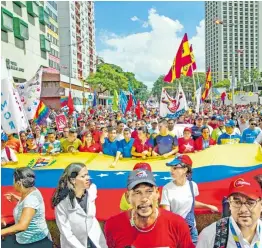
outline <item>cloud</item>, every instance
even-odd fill
[[[154,81],[162,74],[166,74],[170,67],[185,31],[183,25],[178,21],[157,13],[156,9],[153,8],[148,11],[148,20],[143,22],[143,27],[148,28],[148,31],[132,34],[125,36],[119,36],[115,34],[105,35],[101,39],[106,47],[106,48],[98,52],[99,56],[103,58],[106,62],[116,64],[122,67],[126,71],[134,72],[138,80],[146,83],[149,88],[152,88]],[[193,45],[194,53],[197,63],[198,71],[204,71],[205,65],[205,25],[203,19],[196,28],[196,34],[188,41]],[[133,21],[142,21],[137,17],[135,16],[130,19]]]
[[[130,19],[133,21],[134,21],[134,22],[139,20],[140,19],[136,16],[134,16]]]

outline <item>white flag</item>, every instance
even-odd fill
[[[2,57],[1,60],[1,85],[1,122],[2,128],[7,134],[14,133],[19,133],[20,131],[24,131],[26,130],[28,126],[28,122],[25,115],[24,114],[23,107],[21,103],[20,98],[17,92],[14,88],[13,84],[13,80],[8,70],[7,70],[5,61]]]
[[[160,116],[162,117],[173,118],[177,118],[185,113],[188,109],[188,107],[185,95],[182,88],[180,84],[179,83],[179,88],[178,88],[176,97],[175,99],[169,96],[165,89],[163,87],[162,90],[160,104]]]
[[[20,96],[22,104],[23,104],[25,112],[26,115],[28,120],[30,120],[34,118],[36,111],[40,101],[41,90],[42,78],[42,72],[43,72],[42,68],[40,68],[32,79],[26,82],[22,83],[18,83],[17,82],[16,87]]]
[[[201,87],[199,87],[196,91],[196,113],[199,113],[201,100]]]

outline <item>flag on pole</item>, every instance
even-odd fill
[[[192,62],[190,64],[183,66],[182,70],[182,74],[185,76],[192,77],[193,75],[193,71],[196,70],[196,64],[195,57],[194,57],[192,45],[190,47],[190,52],[191,60]]]
[[[117,112],[118,110],[118,103],[119,99],[118,98],[118,94],[117,90],[114,90],[114,94],[113,103],[112,110]]]
[[[139,120],[141,119],[141,109],[140,100],[138,100],[136,105],[135,110],[136,115]]]
[[[96,107],[97,105],[97,95],[96,91],[94,91],[93,100],[92,107]]]
[[[50,110],[41,100],[40,102],[37,109],[34,117],[34,121],[37,125],[41,125],[42,123],[46,121],[46,120],[49,115]]]
[[[21,99],[21,101],[24,107],[25,113],[27,117],[28,121],[34,118],[36,111],[37,108],[40,101],[41,90],[42,80],[42,75],[43,71],[42,66],[36,73],[34,77],[30,80],[26,82],[22,83],[17,83],[15,84]]]
[[[71,90],[69,90],[68,105],[67,105],[69,110],[68,114],[71,115],[73,114],[74,108],[73,100],[71,94]]]
[[[211,90],[212,85],[211,72],[211,70],[209,66],[207,73],[206,74],[206,81],[204,91],[202,95],[202,101],[203,101],[208,98],[209,95]]]
[[[164,77],[164,81],[170,83],[172,83],[175,78],[180,78],[182,69],[185,66],[191,64],[192,60],[191,59],[190,51],[187,34],[185,33],[178,50],[175,58],[174,59],[173,64],[167,75]]]
[[[129,99],[125,110],[125,114],[129,111],[131,111],[133,104],[133,97],[131,93],[129,96]]]
[[[60,104],[61,108],[67,106],[68,102],[68,96],[61,96],[60,99]]]
[[[195,93],[196,97],[196,113],[199,113],[200,109],[201,99],[201,85],[196,91],[196,95]]]
[[[133,91],[131,83],[129,81],[128,85],[128,89],[130,93],[131,95],[132,93],[132,98],[135,105],[137,103],[134,93],[134,91]]]
[[[183,114],[187,111],[188,107],[185,95],[180,83],[179,82],[179,87],[177,91],[176,97],[175,99],[170,96],[169,95],[164,87],[162,89],[160,104],[160,115],[161,117],[172,118],[177,118]]]
[[[4,132],[8,134],[13,133],[18,133],[21,131],[25,131],[29,125],[26,116],[24,112],[23,105],[21,102],[20,97],[17,91],[14,87],[13,83],[13,79],[10,74],[10,71],[7,70],[6,65],[4,58],[1,58],[1,126]]]
[[[125,114],[125,112],[127,105],[128,100],[126,96],[122,90],[120,90],[120,108],[123,114]]]

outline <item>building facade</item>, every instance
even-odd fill
[[[261,73],[262,69],[262,2],[256,1],[205,1],[205,46],[206,68],[211,67],[213,83],[227,78],[232,80],[232,67],[233,57],[234,55],[235,75],[235,83],[239,86],[240,84],[247,85],[252,83],[250,76],[248,82],[245,82],[243,74],[245,70],[251,71],[253,69],[258,69]],[[221,21],[224,23],[215,23],[216,19]]]
[[[50,42],[47,36],[47,26],[49,23],[49,17],[43,5],[43,2],[33,1],[1,1],[1,46],[2,52],[1,56],[5,58],[7,65],[13,76],[15,82],[23,82],[32,78],[40,66],[48,67],[48,61],[50,49]]]
[[[58,18],[57,5],[56,1],[45,1],[45,8],[47,12],[49,15],[49,23],[47,26],[47,36],[51,43],[49,57],[48,56],[49,67],[45,71],[52,73],[59,73],[60,71],[59,46],[58,24]]]
[[[94,3],[86,1],[57,1],[58,11],[58,23],[59,27],[60,47],[61,74],[77,79],[83,79],[87,78],[90,73],[95,72],[96,68],[96,60],[95,36],[94,13]]]

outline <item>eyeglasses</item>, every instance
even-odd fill
[[[257,125],[256,123],[250,123],[250,125],[254,126],[258,126]]]
[[[257,204],[260,200],[261,199],[255,200],[250,199],[248,200],[244,202],[243,202],[239,200],[231,200],[230,203],[234,208],[241,208],[243,204],[250,210],[252,210]]]

